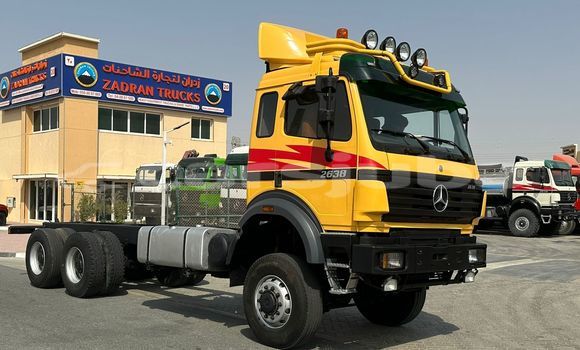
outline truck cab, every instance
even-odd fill
[[[154,225],[160,223],[161,213],[161,200],[162,186],[160,183],[162,169],[162,165],[158,163],[151,164],[142,164],[136,171],[135,182],[132,188],[133,219]],[[169,180],[171,177],[171,173],[175,168],[175,164],[167,164],[168,171],[165,177]]]
[[[481,167],[485,174],[482,175],[483,187],[488,193],[487,216],[491,218],[497,217],[505,220],[512,233],[517,236],[536,236],[543,227],[547,233],[556,232],[560,234],[567,234],[573,231],[575,227],[575,214],[574,204],[577,198],[577,193],[571,176],[570,167],[567,163],[552,160],[532,161],[518,157],[512,169],[501,169],[492,173],[490,168]]]
[[[578,197],[575,203],[575,209],[580,212],[580,163],[573,157],[568,155],[562,154],[553,154],[553,160],[567,163],[570,167],[571,174],[576,190]]]

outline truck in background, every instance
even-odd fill
[[[536,161],[530,161],[526,158],[517,156],[513,167],[505,168],[500,165],[480,165],[479,169],[483,188],[487,193],[487,201],[486,216],[480,222],[480,228],[491,222],[489,220],[499,219],[508,226],[511,233],[515,236],[530,237],[538,235],[541,231],[547,233],[570,234],[575,228],[576,224],[575,220],[576,216],[574,206],[577,196],[570,172],[570,166],[566,163],[552,160]]]
[[[572,177],[579,195],[575,205],[576,210],[580,211],[580,154],[577,143],[572,145],[562,146],[562,154],[554,154],[552,159],[568,163],[570,165]]]
[[[63,283],[69,295],[81,298],[114,293],[124,278],[124,262],[131,260],[155,272],[162,284],[196,283],[207,273],[215,277],[228,278],[231,286],[243,285],[243,303],[247,322],[261,344],[279,348],[296,348],[315,334],[325,311],[354,305],[368,321],[384,326],[398,326],[412,321],[420,314],[430,287],[474,282],[479,268],[485,267],[487,247],[470,234],[484,212],[486,198],[467,136],[468,117],[465,103],[447,71],[427,66],[427,52],[420,48],[413,53],[406,41],[397,45],[394,37],[386,37],[379,46],[378,32],[368,29],[360,43],[348,38],[348,29],[339,28],[336,39],[271,23],[260,24],[258,50],[267,67],[257,88],[251,128],[247,173],[247,205],[235,228],[215,226],[146,226],[134,224],[46,223],[32,233],[28,242],[26,260],[28,277],[34,287],[49,288]]]
[[[161,201],[162,185],[160,184],[162,168],[162,165],[158,163],[152,164],[144,164],[137,168],[134,185],[132,187],[132,208],[133,212],[132,217],[136,221],[145,223],[149,225],[158,225],[161,221]],[[175,169],[175,164],[167,164],[167,172],[166,176],[168,183]]]

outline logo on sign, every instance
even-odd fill
[[[5,98],[8,96],[9,89],[10,83],[8,77],[3,77],[0,82],[0,97],[4,99]]]
[[[221,100],[222,96],[222,92],[218,85],[211,83],[206,86],[205,91],[205,97],[208,102],[213,105],[218,105]]]
[[[74,70],[75,81],[76,80],[78,84],[86,88],[92,87],[96,84],[98,80],[98,76],[97,69],[91,64],[87,62],[82,62],[77,64]]]

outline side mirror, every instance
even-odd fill
[[[327,162],[331,162],[333,159],[333,153],[331,147],[331,139],[334,125],[336,101],[335,98],[336,88],[338,81],[338,77],[333,75],[331,70],[330,75],[316,76],[316,84],[315,88],[319,98],[318,122],[321,125],[326,137],[327,143],[325,154],[325,158]]]
[[[550,183],[550,180],[547,172],[544,170],[545,171],[541,171],[540,180],[541,184],[546,184]]]
[[[170,168],[170,175],[169,173],[170,182],[174,182],[176,177],[176,171],[173,167],[171,170]]]
[[[467,133],[468,132],[469,114],[467,108],[463,107],[462,107],[457,110],[459,115],[460,120],[463,125],[466,132]]]

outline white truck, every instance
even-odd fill
[[[569,234],[575,229],[576,224],[575,220],[576,214],[574,207],[577,195],[570,172],[570,167],[567,163],[551,160],[531,161],[526,158],[517,156],[513,167],[507,168],[500,164],[479,166],[483,190],[487,192],[487,200],[486,217],[481,220],[479,225],[480,229],[490,224],[494,220],[499,220],[506,224],[514,236],[532,237],[542,232],[548,233]]]
[[[138,221],[151,225],[159,224],[161,215],[161,200],[162,186],[160,183],[162,168],[160,163],[142,164],[136,171],[135,183],[132,188],[133,218]],[[170,174],[175,168],[175,164],[167,164],[168,174],[166,174],[167,179],[171,178]]]

